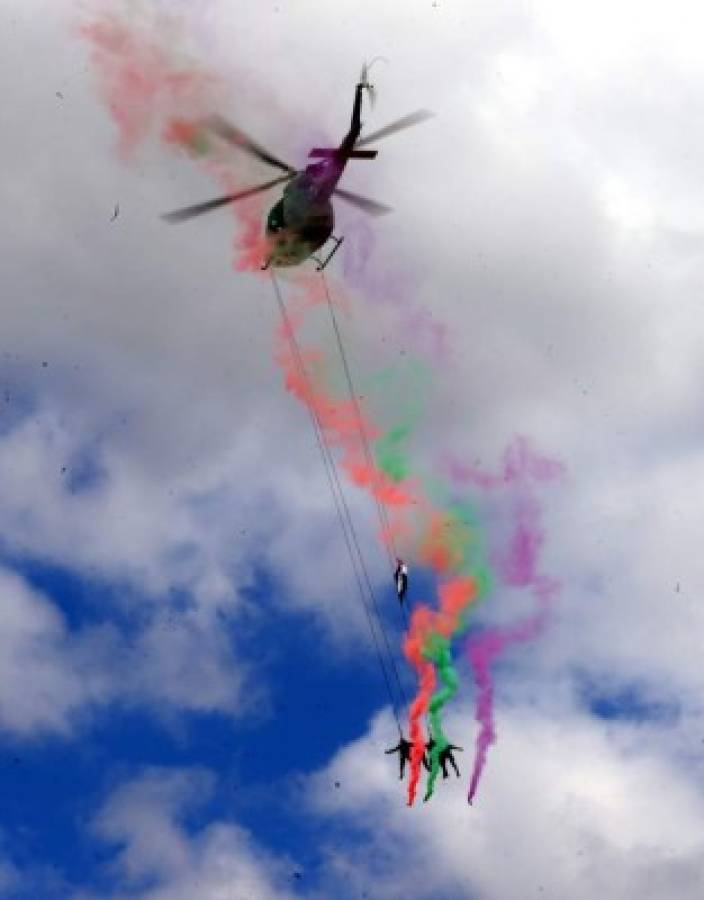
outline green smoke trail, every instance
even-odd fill
[[[434,788],[440,767],[440,755],[448,745],[449,741],[443,730],[442,719],[442,712],[445,705],[457,691],[459,679],[451,658],[450,640],[437,634],[432,634],[428,643],[424,654],[435,664],[442,686],[434,694],[429,704],[428,715],[431,733],[435,743],[431,752],[430,769],[426,787],[425,802],[434,794]]]
[[[375,443],[375,455],[377,467],[394,481],[399,482],[408,477],[410,470],[410,463],[406,445],[423,413],[431,381],[430,371],[420,361],[411,360],[401,366],[390,367],[377,372],[372,379],[372,390],[384,401],[392,405],[396,422],[389,430],[380,436]]]
[[[404,444],[412,430],[412,423],[406,423],[391,429],[376,442],[376,461],[378,468],[390,477],[393,481],[400,482],[407,478],[409,471],[409,465],[407,456],[404,452]]]
[[[404,365],[385,369],[375,374],[370,392],[392,411],[392,425],[375,442],[374,450],[377,467],[394,481],[400,482],[417,472],[411,458],[408,445],[427,405],[431,375],[422,363],[408,360]],[[453,498],[447,483],[431,474],[421,479],[428,496],[440,501],[436,507],[444,511],[444,529],[434,539],[442,546],[449,568],[445,572],[470,576],[477,585],[477,598],[485,597],[491,589],[492,576],[486,560],[478,513],[470,503]],[[430,732],[435,742],[430,755],[425,801],[432,797],[440,769],[440,756],[450,743],[443,727],[443,716],[446,705],[457,693],[460,678],[452,660],[452,642],[469,628],[471,606],[461,613],[452,635],[446,636],[434,631],[428,637],[422,649],[422,656],[434,665],[439,684],[429,703],[427,713]]]
[[[451,649],[453,641],[469,628],[470,612],[474,604],[463,611],[452,634],[446,637],[434,632],[429,636],[423,649],[423,655],[434,663],[441,684],[429,702],[428,715],[430,729],[435,742],[431,753],[430,768],[426,787],[425,802],[432,797],[440,768],[440,755],[450,742],[444,732],[442,719],[445,706],[456,694],[459,682],[459,676],[453,663]],[[472,506],[466,502],[456,502],[447,506],[450,517],[443,539],[448,552],[455,562],[453,567],[458,574],[463,573],[470,575],[476,584],[477,600],[488,595],[492,585],[492,573],[485,560],[485,550],[478,526],[478,517]]]

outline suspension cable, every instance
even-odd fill
[[[324,287],[327,304],[345,375],[349,395],[354,411],[358,430],[366,462],[370,470],[376,474],[378,470],[370,449],[361,414],[357,393],[355,389],[335,310],[324,271],[320,272]],[[395,567],[395,561],[399,558],[397,552],[385,504],[381,501],[376,492],[372,492],[374,497],[383,535],[386,537],[384,544],[392,571]],[[409,624],[403,603],[399,605],[404,630],[408,631]]]
[[[377,627],[381,630],[401,701],[401,707],[408,704],[396,664],[378,610],[378,606],[359,543],[354,525],[340,480],[334,458],[324,439],[323,429],[317,413],[314,408],[306,404],[314,433],[325,471],[357,586],[360,599],[364,610],[398,730],[402,734],[398,704],[392,688],[392,682],[377,633]],[[309,393],[313,394],[301,352],[290,321],[277,279],[272,270],[271,275],[279,310],[289,343],[299,374]],[[364,588],[365,583],[377,613],[376,625],[368,603]]]

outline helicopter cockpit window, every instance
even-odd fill
[[[271,208],[267,222],[267,231],[276,233],[285,227],[284,212],[284,204],[282,199]]]

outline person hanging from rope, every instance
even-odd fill
[[[439,762],[442,769],[443,779],[448,778],[447,765],[448,761],[452,766],[458,778],[460,777],[460,773],[458,767],[454,758],[453,751],[458,751],[462,752],[463,748],[449,743],[439,754]]]
[[[399,753],[400,780],[403,780],[405,770],[406,762],[410,763],[413,744],[409,741],[401,734],[399,742],[396,746],[385,751],[385,754]]]
[[[408,566],[399,558],[397,558],[397,567],[394,576],[399,603],[403,605],[404,598],[408,587]]]
[[[443,779],[448,778],[447,764],[450,763],[459,778],[460,774],[458,767],[454,758],[453,751],[464,751],[461,747],[448,743],[439,751],[438,758],[438,763],[442,771]],[[436,744],[434,737],[431,734],[430,740],[427,742],[422,762],[427,771],[431,772],[433,749]]]

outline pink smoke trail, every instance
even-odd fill
[[[454,481],[469,482],[485,490],[508,487],[517,491],[514,503],[514,523],[506,552],[498,555],[495,560],[497,570],[505,586],[530,588],[538,606],[533,615],[509,626],[489,628],[469,640],[467,650],[477,689],[475,716],[480,728],[476,741],[475,756],[468,794],[468,802],[472,804],[486,763],[488,749],[496,740],[493,709],[494,691],[491,670],[492,663],[508,646],[535,638],[542,631],[548,619],[552,602],[559,588],[557,582],[537,572],[538,557],[544,541],[544,532],[541,525],[541,507],[529,488],[529,481],[544,482],[563,473],[563,466],[558,462],[536,455],[525,438],[518,438],[508,447],[504,456],[502,472],[496,476],[481,471],[478,467],[454,463],[449,464]]]
[[[538,609],[534,615],[509,627],[488,629],[469,641],[468,653],[478,691],[475,708],[475,718],[480,726],[476,742],[475,756],[468,793],[468,803],[473,802],[486,761],[489,746],[496,741],[493,711],[493,681],[491,673],[492,663],[509,645],[533,639],[539,635],[548,620],[551,602],[559,587],[557,582],[539,576],[535,579],[534,593],[538,602]]]
[[[471,483],[485,491],[507,486],[530,479],[537,482],[545,482],[564,475],[565,469],[561,462],[537,455],[526,438],[519,435],[507,448],[504,454],[501,473],[497,475],[485,472],[478,466],[450,459],[448,465],[450,477],[455,483],[462,484]]]

